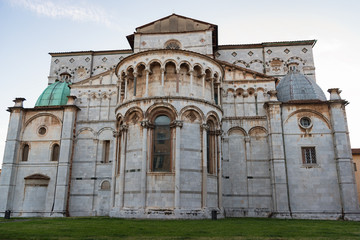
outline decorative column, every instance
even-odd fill
[[[202,74],[201,79],[202,77],[202,98],[205,99],[205,74]]]
[[[164,87],[164,80],[165,68],[160,68],[161,74],[161,86]]]
[[[120,178],[119,183],[119,208],[122,209],[124,205],[124,199],[125,179],[125,173],[126,157],[127,139],[128,129],[128,125],[121,125],[120,127],[121,137],[120,156],[120,170],[119,174]]]
[[[180,173],[181,149],[181,129],[183,125],[183,121],[176,120],[172,122],[172,124],[175,128],[176,126],[176,138],[175,157],[175,209],[179,209],[180,207],[180,190],[181,186],[180,177],[181,171]]]
[[[213,103],[214,101],[214,78],[210,78],[211,84],[211,99]]]
[[[76,125],[76,116],[79,109],[75,104],[76,96],[69,96],[67,105],[65,105],[63,120],[63,125],[61,134],[60,149],[60,154],[59,158],[58,167],[57,184],[55,190],[56,191],[54,203],[54,209],[52,213],[54,217],[59,216],[69,216],[69,198],[71,182],[71,173],[73,157],[73,146],[75,138],[74,134],[74,130]]]
[[[221,130],[216,130],[215,135],[216,133],[217,147],[217,167],[218,193],[218,208],[221,209],[222,207],[222,160],[221,162],[222,154],[222,150],[221,137],[223,133],[223,131]]]
[[[284,142],[282,132],[281,102],[277,101],[276,92],[277,91],[273,90],[268,92],[270,96],[270,101],[265,103],[265,108],[267,109],[268,123],[269,134],[270,152],[271,183],[272,187],[273,209],[275,213],[287,215],[287,214],[291,214],[290,202],[288,190],[287,173],[284,146]]]
[[[176,68],[175,72],[176,74],[176,93],[179,93],[179,87],[180,89],[179,82],[180,68]]]
[[[120,158],[119,153],[120,148],[121,132],[119,131],[113,131],[113,137],[115,138],[114,145],[113,157],[112,168],[112,178],[111,191],[111,195],[110,204],[111,208],[115,207],[115,196],[116,182],[116,178],[118,166],[118,159]]]
[[[217,88],[218,103],[219,106],[221,106],[221,96],[220,93],[221,95],[220,87],[220,83],[218,83]]]
[[[190,96],[191,96],[195,95],[193,93],[193,75],[194,71],[192,69],[190,72],[189,70],[190,76]]]
[[[141,205],[144,210],[146,206],[146,191],[147,185],[146,181],[147,173],[147,132],[149,125],[149,121],[145,120],[147,121],[141,121],[142,131],[143,136],[142,145],[142,159],[141,176],[141,180],[140,178],[141,184]]]
[[[16,104],[12,107],[9,107],[10,117],[8,130],[7,135],[5,148],[1,175],[0,180],[0,216],[4,216],[6,210],[12,211],[12,205],[13,201],[14,189],[16,179],[17,165],[18,152],[20,152],[20,133],[21,133],[24,114],[23,101],[25,101],[25,98],[17,98],[13,101]]]
[[[121,77],[119,77],[117,82],[118,92],[118,97],[117,102],[120,103],[121,103],[121,97],[122,85],[122,81]]]
[[[134,81],[133,96],[136,97],[136,93],[137,83],[137,74],[138,76],[137,72],[133,72],[134,78],[133,82]]]
[[[149,69],[145,69],[146,73],[146,86],[145,97],[149,96],[148,95],[148,88],[149,74],[150,70]]]
[[[349,103],[341,98],[340,95],[341,91],[337,88],[333,88],[328,90],[330,94],[330,99],[329,104],[331,119],[335,157],[335,161],[337,169],[338,177],[338,181],[340,193],[340,199],[342,207],[342,213],[345,214],[345,219],[352,219],[350,214],[352,213],[359,212],[359,204],[357,194],[356,184],[354,175],[351,148],[349,137],[349,133],[345,108],[345,106]]]
[[[202,148],[202,205],[201,203],[202,208],[205,208],[206,207],[207,189],[207,138],[207,132],[209,129],[209,125],[207,124],[202,124],[201,126]]]
[[[128,86],[128,78],[126,75],[124,78],[125,82],[124,97],[124,101],[127,100],[127,96]]]

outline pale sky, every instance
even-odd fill
[[[359,60],[360,52],[358,44],[360,43],[360,1],[356,0],[337,1],[329,0],[280,1],[272,0],[242,1],[238,0],[228,1],[200,0],[163,1],[157,0],[135,1],[120,1],[112,0],[102,1],[80,0],[74,1],[64,0],[60,1],[50,0],[0,0],[0,67],[1,73],[0,129],[0,165],[1,163],[5,145],[9,116],[6,108],[14,105],[12,101],[15,97],[26,97],[25,108],[33,108],[38,97],[46,87],[50,66],[50,52],[126,49],[130,48],[125,36],[133,33],[137,27],[174,13],[218,25],[219,45],[230,44],[257,43],[271,41],[306,40],[317,39],[318,41],[313,50],[317,81],[329,99],[328,88],[339,88],[343,91],[341,97],[351,103],[346,107],[352,148],[360,148],[360,125],[356,122],[360,120],[360,99],[358,91],[360,79],[358,72],[360,68]]]

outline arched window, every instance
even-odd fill
[[[216,173],[215,168],[215,164],[216,154],[215,149],[216,151],[215,131],[215,127],[212,121],[208,121],[207,123],[209,127],[209,131],[208,129],[206,136],[207,144],[207,172],[210,174],[214,174]]]
[[[60,148],[58,144],[54,144],[52,147],[51,157],[51,161],[57,161],[59,160]]]
[[[179,41],[175,40],[170,40],[166,42],[165,45],[165,49],[180,49],[181,47],[181,45]]]
[[[22,152],[22,156],[21,160],[24,161],[28,161],[29,149],[29,145],[27,144],[26,143],[23,147]]]
[[[154,122],[153,141],[153,146],[152,163],[151,167],[153,172],[171,172],[171,139],[170,118],[165,115],[161,115],[156,117]]]
[[[71,76],[70,74],[65,72],[66,73],[61,73],[60,76],[60,80],[66,82],[70,82]]]

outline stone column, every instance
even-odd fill
[[[211,99],[213,103],[214,101],[214,78],[212,78],[210,79],[211,83]]]
[[[205,74],[202,74],[202,98],[205,99]]]
[[[221,97],[220,93],[221,95],[220,86],[220,82],[217,86],[218,88],[217,89],[218,101],[218,105],[221,106]]]
[[[143,134],[142,149],[142,159],[141,176],[141,180],[140,178],[141,184],[141,205],[144,210],[146,206],[146,191],[147,185],[146,181],[147,175],[147,132],[149,125],[149,121],[141,121],[142,130]]]
[[[126,125],[121,125],[120,128],[122,140],[121,139],[121,144],[120,151],[121,149],[120,156],[120,170],[119,177],[120,175],[119,186],[119,208],[122,209],[124,205],[124,193],[125,185],[124,187],[125,181],[125,172],[126,158],[127,138],[127,134],[128,126]]]
[[[175,73],[176,71],[176,93],[180,94],[179,93],[180,89],[179,91],[180,85],[179,87],[179,82],[180,68],[176,68]]]
[[[120,158],[119,154],[121,133],[120,131],[113,131],[113,137],[115,138],[114,143],[113,157],[112,168],[112,175],[111,194],[111,200],[110,204],[111,208],[115,207],[115,197],[116,183],[116,179],[118,164],[118,159]]]
[[[118,103],[121,103],[121,98],[122,84],[122,80],[120,76],[118,82],[117,80],[118,90],[118,100],[117,98]]]
[[[209,129],[209,125],[205,124],[202,124],[201,126],[202,132],[201,137],[202,135],[202,204],[201,204],[203,209],[204,208],[206,207],[207,189],[207,141],[206,136],[207,138],[207,132]]]
[[[161,73],[161,88],[162,86],[161,91],[161,95],[164,96],[165,95],[164,92],[164,77],[165,69],[163,68],[160,69]]]
[[[133,96],[136,97],[136,93],[137,83],[137,72],[133,72],[134,77],[133,82],[134,80]]]
[[[148,95],[148,89],[149,91],[148,87],[149,75],[150,70],[148,69],[144,70],[146,71],[146,86],[145,97],[149,96]]]
[[[359,203],[358,201],[356,185],[353,167],[351,148],[349,137],[349,133],[345,108],[345,106],[349,103],[341,98],[340,95],[341,91],[337,88],[327,90],[330,94],[330,99],[329,104],[331,119],[335,157],[336,164],[338,176],[338,180],[340,192],[342,210],[345,215],[345,219],[351,219],[351,216],[346,214],[350,214],[354,212],[359,212]]]
[[[180,173],[181,149],[181,129],[183,125],[183,121],[176,120],[172,123],[176,129],[176,139],[175,158],[175,208],[178,209],[180,208],[180,190],[181,186],[180,177],[181,171]]]
[[[193,75],[194,71],[192,69],[190,72],[190,96],[191,96],[195,95],[193,93]]]
[[[124,97],[124,101],[127,100],[127,96],[128,86],[128,78],[126,77],[124,78],[125,82]]]
[[[76,125],[76,116],[79,109],[74,102],[76,98],[75,96],[69,96],[67,105],[65,105],[63,120],[63,124],[60,143],[60,154],[59,158],[58,167],[57,183],[55,191],[56,191],[54,203],[54,209],[52,213],[53,217],[69,215],[69,198],[71,182],[71,167],[73,158],[74,142],[74,132]]]
[[[25,101],[25,98],[17,98],[14,100],[15,104],[13,107],[9,107],[10,117],[3,160],[2,171],[0,179],[0,216],[3,217],[6,210],[12,210],[13,197],[16,183],[17,161],[19,152],[21,155],[20,144],[20,134],[22,129],[22,125],[24,114],[23,101]]]
[[[276,92],[275,90],[267,92],[270,96],[270,101],[264,104],[267,110],[269,134],[270,152],[271,181],[272,187],[273,209],[274,213],[284,214],[286,215],[291,213],[289,198],[288,188],[286,163],[285,156],[283,135],[282,128],[281,106],[281,102],[277,101]]]
[[[216,133],[217,141],[217,169],[218,187],[218,208],[221,209],[222,207],[222,160],[221,162],[222,154],[222,147],[221,140],[222,130],[218,130],[214,133]]]

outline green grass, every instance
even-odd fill
[[[231,218],[214,221],[210,220],[138,220],[122,219],[99,217],[90,217],[86,218],[19,218],[7,220],[0,219],[0,239],[99,239],[198,239],[281,239],[360,239],[360,222],[340,221],[300,220],[292,220],[244,218]]]

